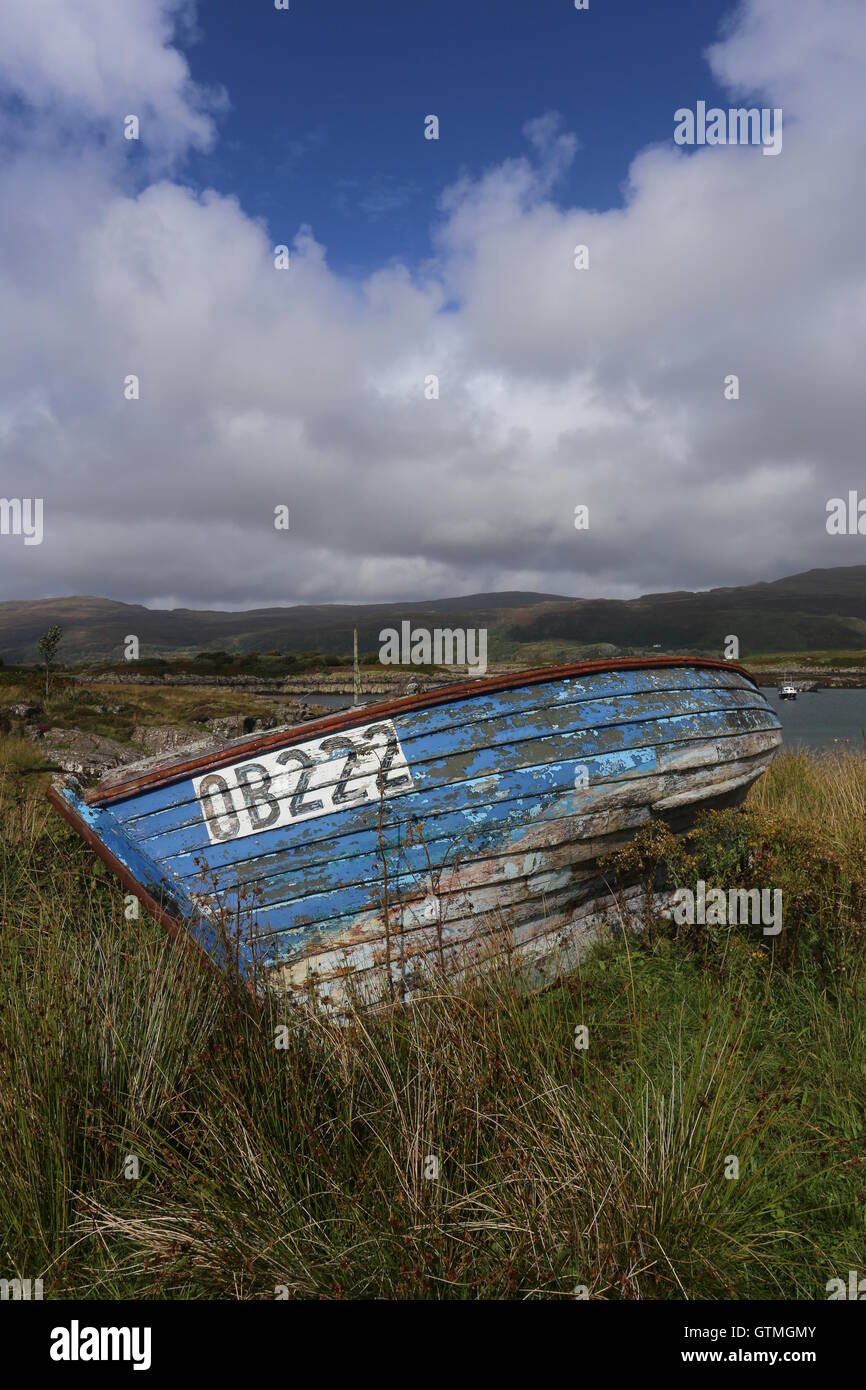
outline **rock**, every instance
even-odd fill
[[[123,671],[112,671],[108,673],[91,673],[75,675],[72,679],[80,685],[120,684],[209,688],[242,690],[254,693],[258,691],[273,693],[280,689],[282,678],[268,678],[251,675],[222,676],[187,673],[170,673]]]
[[[88,733],[75,729],[56,728],[41,726],[34,729],[27,735],[40,741],[42,755],[66,772],[75,774],[87,780],[97,778],[107,771],[131,761],[137,755],[136,750],[107,737]]]
[[[241,736],[249,731],[247,727],[248,722],[243,716],[238,714],[211,719],[207,721],[207,728],[213,734],[215,741],[228,741]]]
[[[266,732],[278,727],[281,721],[275,716],[264,716],[252,720],[249,732],[253,733]]]
[[[19,703],[10,707],[9,714],[14,718],[23,720],[37,718],[44,713],[42,705],[31,703]]]
[[[169,753],[201,740],[201,730],[191,726],[174,725],[170,726],[136,726],[131,733],[132,741],[149,755],[160,755]]]
[[[236,715],[221,717],[207,721],[207,726],[216,743],[227,742],[246,735],[268,732],[279,728],[290,727],[319,717],[325,712],[323,707],[301,703],[286,707],[276,707],[272,714],[261,716],[248,716]]]
[[[323,716],[328,712],[324,706],[301,703],[292,709],[291,716],[287,722],[291,724],[297,724],[317,719]]]

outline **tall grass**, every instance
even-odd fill
[[[866,1029],[859,966],[864,948],[847,878],[860,832],[845,819],[864,787],[862,766],[785,756],[775,765],[741,823],[749,848],[762,837],[796,859],[804,833],[834,879],[840,950],[822,955],[809,925],[814,904],[790,903],[786,931],[799,931],[800,950],[785,963],[745,928],[698,948],[661,922],[644,936],[598,946],[575,975],[533,996],[507,968],[477,984],[440,983],[418,1004],[340,1026],[279,999],[257,1000],[226,977],[202,968],[150,920],[126,921],[122,892],[78,839],[44,807],[29,776],[17,798],[6,796],[0,864],[0,1163],[0,1274],[44,1279],[47,1296],[264,1297],[574,1297],[576,1291],[603,1298],[823,1297],[827,1279],[862,1262],[866,1181],[861,1153],[866,1107]],[[685,847],[696,868],[721,876],[733,851],[729,821]]]
[[[838,847],[846,846],[858,854],[866,847],[866,756],[862,753],[835,750],[819,752],[800,749],[788,751],[776,759],[769,775],[759,780],[749,792],[749,806],[755,810],[782,813],[795,819],[802,825],[816,828],[822,838],[829,836]]]

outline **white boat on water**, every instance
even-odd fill
[[[793,700],[797,698],[798,691],[792,680],[788,676],[781,680],[778,693],[781,700]]]

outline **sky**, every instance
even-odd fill
[[[294,603],[399,600],[514,589],[608,598],[751,582],[814,567],[866,563],[866,536],[827,534],[828,500],[866,489],[866,240],[866,0],[658,0],[594,0],[582,11],[570,0],[441,0],[430,6],[385,0],[291,0],[287,11],[266,0],[0,0],[0,499],[42,501],[42,543],[0,533],[0,600],[91,593],[161,607],[235,608]],[[782,149],[769,157],[758,144],[678,144],[676,111],[703,103],[781,111]],[[138,139],[125,139],[127,116],[138,117]],[[435,114],[439,139],[424,138]]]

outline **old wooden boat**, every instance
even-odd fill
[[[310,990],[336,1010],[355,999],[411,994],[431,968],[459,969],[505,952],[537,969],[573,956],[612,906],[597,861],[653,816],[663,816],[677,829],[690,825],[698,809],[735,803],[767,766],[781,740],[780,721],[748,672],[726,661],[661,657],[584,663],[492,677],[341,712],[323,719],[114,773],[85,794],[69,779],[52,787],[50,798],[128,888],[171,929],[183,928],[207,951],[219,956],[229,933],[241,968],[286,989]]]

